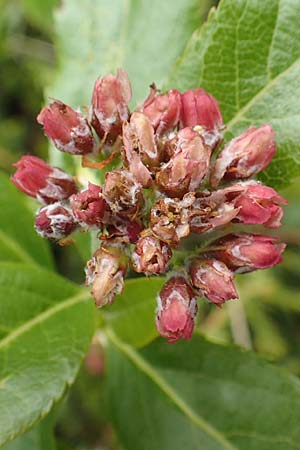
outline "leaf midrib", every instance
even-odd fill
[[[72,306],[77,303],[79,303],[86,299],[86,300],[90,297],[86,291],[81,291],[76,295],[66,299],[56,304],[52,307],[44,311],[33,318],[27,322],[16,328],[9,334],[5,338],[0,341],[0,350],[10,345],[10,343],[39,324],[45,321],[59,312]]]
[[[222,445],[224,449],[231,450],[238,450],[235,446],[230,443],[223,435],[200,416],[181,398],[161,375],[134,349],[120,340],[110,328],[107,328],[106,335],[113,345],[120,351],[142,372],[159,388],[179,410],[195,425],[203,431],[210,437],[217,442]]]

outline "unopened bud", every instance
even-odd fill
[[[173,343],[180,339],[190,339],[192,335],[194,326],[194,321],[197,311],[197,305],[194,293],[184,276],[178,275],[170,278],[163,287],[158,296],[158,303],[156,321],[157,329],[160,335],[168,339],[168,343]]]
[[[107,229],[108,235],[103,235],[103,239],[111,238],[115,238],[127,243],[136,243],[139,237],[139,235],[143,228],[142,224],[138,221],[132,221],[126,218],[117,216],[112,216],[110,221],[108,221],[107,225]]]
[[[266,269],[274,266],[282,261],[282,257],[281,255],[286,246],[284,243],[280,243],[275,237],[243,233],[239,233],[226,236],[213,244],[212,254],[217,259],[222,261],[232,270],[240,273],[249,272],[258,269]]]
[[[137,183],[133,175],[128,171],[120,169],[109,172],[107,172],[103,189],[103,196],[113,212],[123,217],[134,219],[140,212],[144,204],[143,193],[142,195],[141,185]]]
[[[201,88],[187,91],[181,95],[182,101],[182,109],[181,122],[183,127],[202,127],[201,135],[203,136],[205,143],[213,149],[217,146],[222,139],[223,119],[217,100]]]
[[[137,243],[134,251],[132,254],[132,262],[134,270],[139,273],[145,273],[146,275],[157,274],[162,274],[166,272],[168,263],[172,255],[172,251],[168,245],[153,236],[146,236],[140,238]]]
[[[70,198],[70,202],[72,209],[74,215],[78,222],[83,225],[93,226],[94,225],[99,227],[102,223],[102,219],[104,215],[106,207],[106,203],[101,194],[102,192],[100,187],[89,182],[88,189],[84,190],[79,193],[74,195]]]
[[[254,126],[250,127],[242,134],[228,143],[217,158],[213,166],[211,174],[211,184],[215,189],[221,181],[225,181],[233,179],[242,179],[250,177],[265,169],[271,161],[276,151],[276,147],[274,131],[270,125],[265,125],[258,128]]]
[[[247,183],[240,184],[244,189],[243,193],[240,194],[235,202],[235,207],[240,209],[235,219],[245,224],[262,224],[269,228],[277,228],[281,226],[281,221],[283,214],[283,210],[280,204],[287,205],[287,201],[282,197],[272,188],[255,181],[251,181]]]
[[[107,304],[113,303],[116,295],[122,292],[124,285],[124,277],[127,270],[127,257],[125,253],[122,244],[115,244],[106,242],[94,254],[91,260],[87,262],[86,273],[86,284],[91,286],[91,293],[94,298],[97,307],[101,307]]]
[[[159,156],[154,135],[154,130],[147,116],[140,112],[136,112],[132,114],[130,121],[123,124],[124,159],[130,171],[141,184],[145,187],[149,187],[152,183],[151,170],[152,167],[157,167],[159,163]]]
[[[184,128],[178,132],[176,148],[173,156],[170,161],[163,165],[161,169],[157,174],[156,179],[159,189],[171,197],[180,197],[188,192],[197,190],[201,184],[208,171],[211,153],[211,149],[205,145],[201,136],[190,128]]]
[[[77,189],[73,178],[60,169],[52,167],[47,164],[41,159],[34,156],[23,156],[14,166],[18,169],[12,177],[12,181],[19,190],[30,196],[35,198],[42,203],[51,203],[69,198]]]
[[[222,305],[225,301],[238,298],[238,295],[235,288],[233,280],[233,274],[223,262],[215,259],[210,259],[194,258],[189,265],[189,272],[192,285],[198,292],[200,296],[203,295],[210,301],[218,305]]]
[[[116,140],[117,136],[121,134],[122,130],[122,123],[128,120],[129,115],[128,104],[131,98],[131,85],[125,70],[119,69],[116,76],[111,74],[97,80],[95,84],[92,97],[91,118],[91,122],[93,127],[101,139],[106,135],[107,142],[112,143]]]
[[[156,95],[157,90],[155,86],[151,86],[150,94],[141,107],[141,111],[149,118],[158,135],[160,135],[169,131],[176,128],[178,124],[180,119],[181,109],[181,94],[175,89],[171,90],[164,94],[160,95]]]
[[[190,233],[189,219],[191,207],[195,199],[194,193],[189,193],[184,196],[182,200],[167,198],[161,199],[156,202],[151,209],[150,216],[150,225],[152,233],[159,239],[175,248],[178,244],[180,239],[186,236]]]
[[[76,111],[61,101],[55,100],[54,102],[42,109],[37,117],[37,121],[44,127],[44,132],[57,148],[61,151],[75,155],[83,155],[92,152],[94,148],[94,140],[91,129],[86,119],[80,112]]]
[[[44,238],[52,240],[59,240],[64,238],[71,234],[76,228],[76,223],[73,216],[72,211],[66,206],[59,202],[57,202],[41,208],[37,213],[35,220],[35,228],[38,234]]]

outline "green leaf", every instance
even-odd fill
[[[0,263],[0,432],[0,445],[22,433],[50,411],[51,407],[63,394],[65,390],[74,380],[81,360],[89,344],[94,328],[94,307],[91,301],[87,301],[89,293],[69,281],[43,269],[16,263]]]
[[[154,80],[159,86],[168,73],[170,67],[184,48],[191,34],[199,24],[201,17],[211,1],[187,0],[151,0],[117,0],[110,2],[103,0],[83,0],[79,2],[72,0],[65,0],[56,15],[57,35],[57,45],[59,61],[59,72],[53,86],[49,88],[47,94],[61,99],[74,106],[85,105],[89,103],[93,85],[97,77],[102,76],[121,67],[126,69],[132,82],[134,99],[140,101],[148,92],[148,87]]]
[[[292,450],[300,448],[300,384],[297,379],[269,365],[252,353],[243,351],[236,348],[216,345],[196,336],[189,342],[180,342],[174,345],[169,345],[159,339],[139,352],[122,342],[113,334],[108,333],[113,347],[109,353],[109,374],[108,381],[113,420],[121,441],[126,448],[141,450],[163,449],[168,450],[224,450]],[[124,417],[128,416],[130,410],[130,418],[124,422]]]
[[[125,288],[122,294],[116,298],[115,303],[108,308],[103,308],[102,312],[108,324],[122,340],[134,346],[138,347],[143,346],[152,341],[157,335],[155,324],[155,319],[156,297],[163,284],[164,278],[147,278],[143,277],[126,280]]]
[[[300,5],[299,0],[222,0],[217,10],[210,13],[208,23],[195,33],[171,73],[167,86],[183,90],[200,86],[215,95],[219,102],[227,127],[226,139],[237,135],[250,125],[272,124],[275,130],[278,147],[277,155],[263,177],[269,184],[280,186],[288,185],[293,178],[300,174],[300,108],[299,104],[300,90],[299,76],[300,70],[300,29],[299,25]]]
[[[28,432],[20,436],[11,442],[1,447],[2,450],[55,450],[56,448],[53,432],[53,418],[51,414],[41,421],[41,423]]]
[[[0,218],[0,261],[16,261],[34,264],[37,264],[51,268],[53,265],[48,243],[37,235],[34,229],[34,219],[32,214],[26,206],[26,201],[25,194],[19,193],[7,176],[0,172],[0,203],[1,207]]]

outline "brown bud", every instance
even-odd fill
[[[195,198],[194,193],[189,193],[184,196],[182,200],[178,199],[165,198],[157,201],[151,209],[150,218],[150,225],[152,233],[159,239],[168,244],[176,247],[181,239],[189,234],[190,230],[189,221],[190,210]]]
[[[132,262],[134,270],[139,273],[144,273],[147,275],[156,274],[160,274],[165,273],[167,269],[167,265],[172,255],[172,252],[169,246],[165,243],[153,236],[146,236],[140,238],[137,243],[135,249],[132,254]]]
[[[107,304],[113,303],[116,295],[122,292],[124,285],[124,277],[127,270],[127,258],[122,244],[106,242],[94,254],[91,260],[87,262],[86,271],[86,284],[91,286],[91,293],[94,298],[97,307],[101,307]]]
[[[133,219],[139,215],[144,205],[144,200],[140,184],[136,182],[134,176],[128,171],[120,169],[109,172],[106,173],[105,182],[103,188],[103,196],[110,207],[113,213],[120,215],[118,216],[126,217],[130,219]]]
[[[159,156],[154,135],[154,130],[148,118],[142,113],[136,112],[132,114],[129,123],[124,123],[123,127],[124,157],[126,164],[129,168],[130,171],[135,177],[144,187],[148,187],[152,184],[151,169],[153,167],[157,167],[159,162]]]
[[[235,200],[243,191],[243,187],[237,184],[224,189],[221,189],[210,193],[206,192],[197,193],[197,197],[192,207],[190,217],[190,223],[191,231],[198,234],[201,234],[207,231],[227,224],[237,217],[240,208],[235,205]]]

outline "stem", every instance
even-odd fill
[[[247,349],[251,349],[252,347],[251,337],[247,319],[242,301],[239,300],[237,301],[232,300],[227,302],[226,305],[230,323],[232,335],[235,343],[238,345]]]

